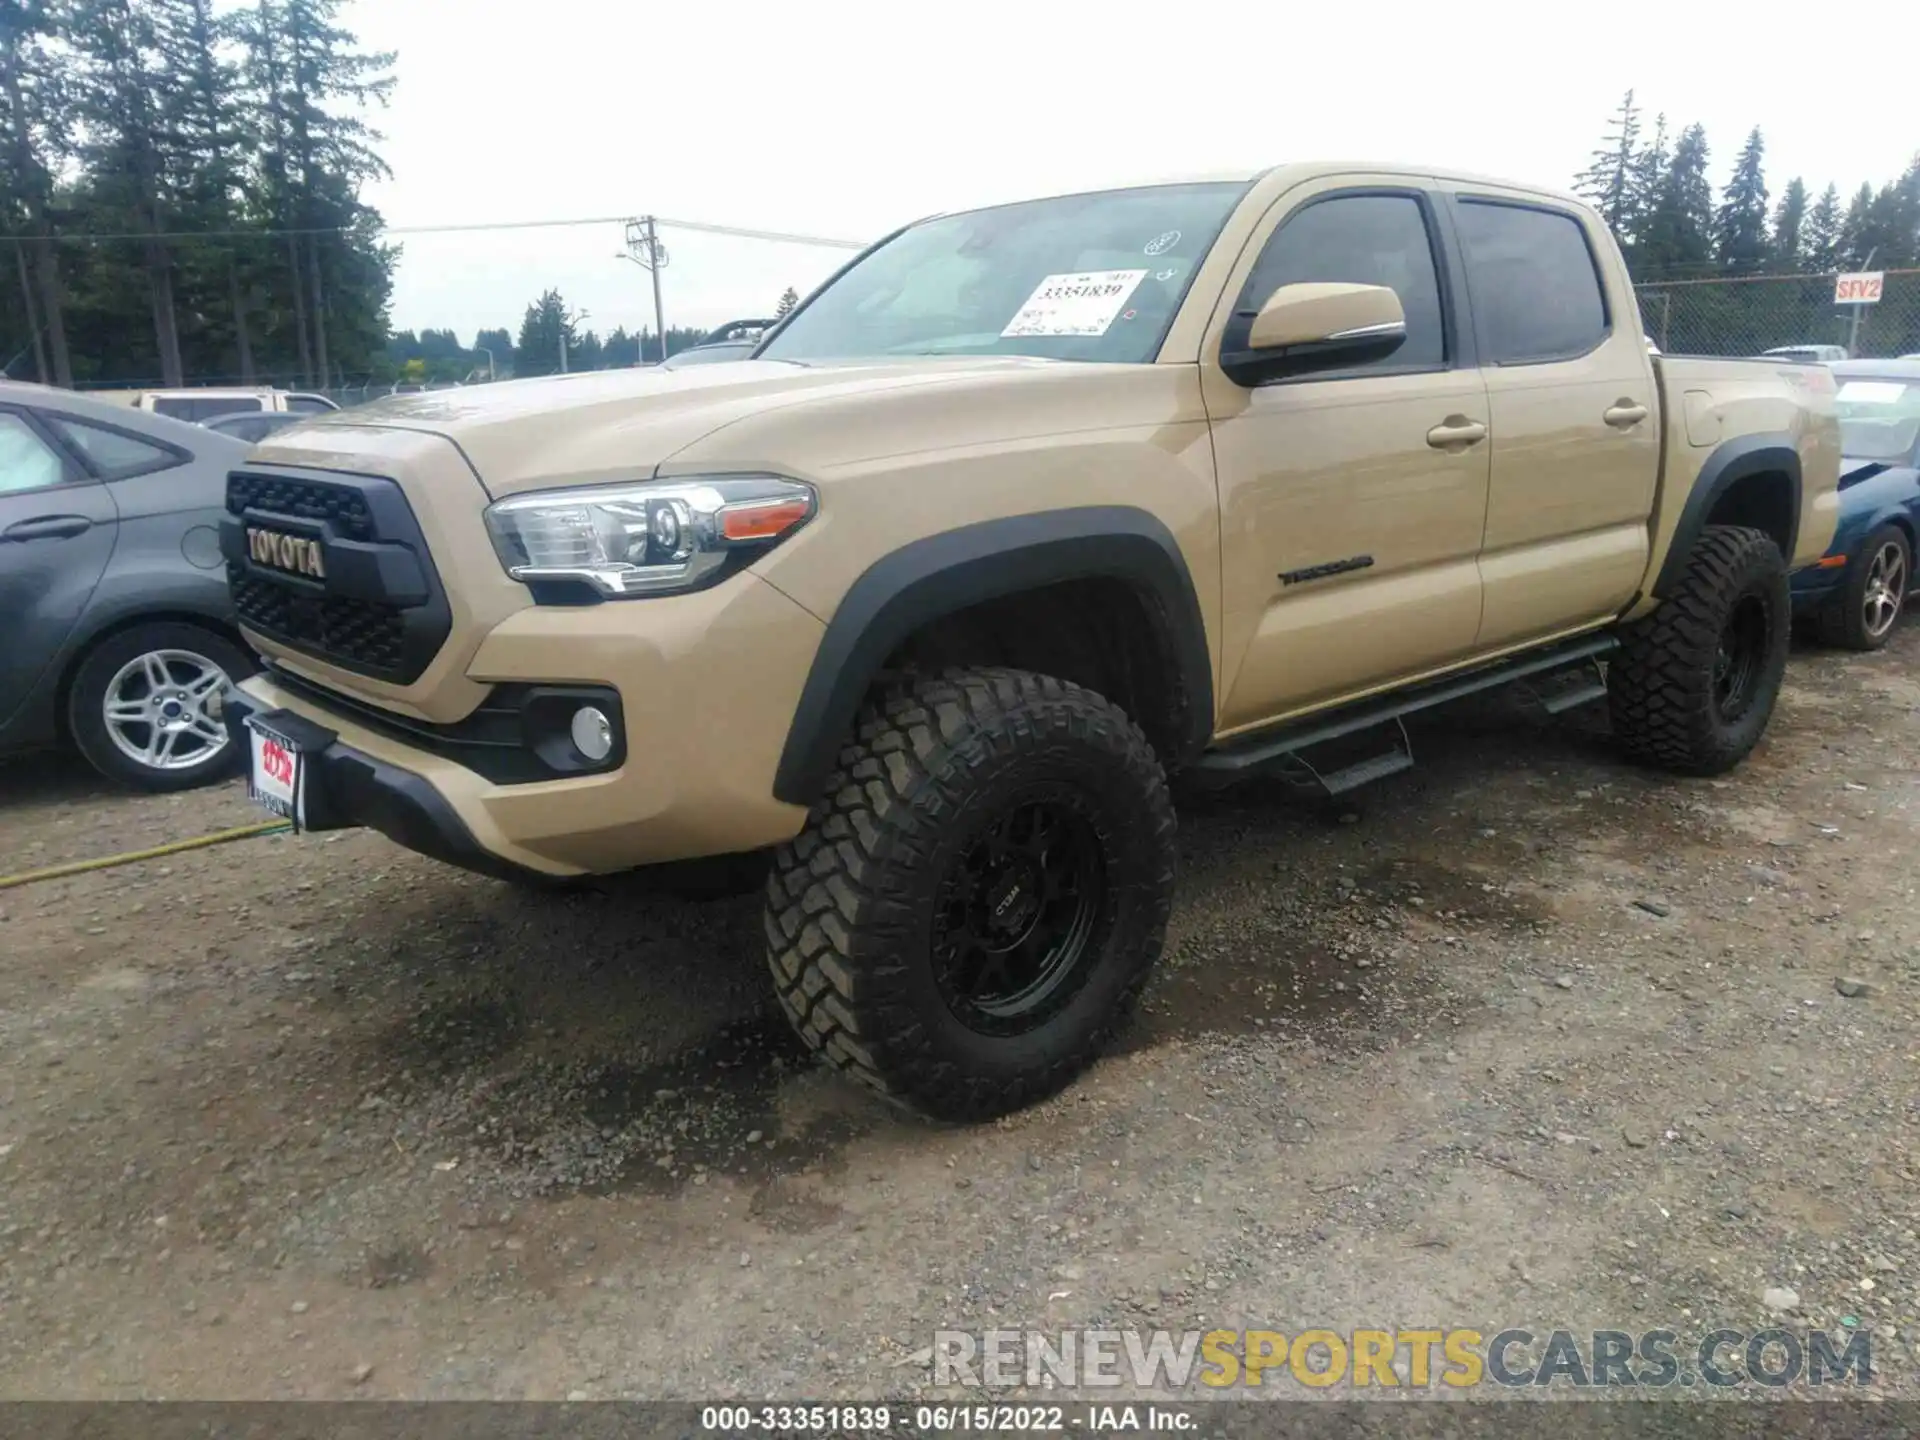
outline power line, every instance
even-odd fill
[[[282,238],[359,233],[359,226],[283,228],[111,233],[55,234],[45,237],[56,243],[101,243],[158,240],[201,240],[247,238]],[[509,222],[502,221],[431,225],[378,227],[376,233],[385,236],[423,235],[622,225],[634,218],[631,214],[616,216]],[[851,250],[864,249],[869,242],[655,216],[658,226],[734,237]],[[11,233],[0,238],[19,242],[39,238],[29,234]]]

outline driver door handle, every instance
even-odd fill
[[[1486,438],[1488,430],[1484,423],[1472,420],[1464,415],[1453,415],[1427,432],[1427,444],[1438,449],[1465,448]]]
[[[1610,426],[1620,429],[1627,429],[1646,419],[1649,413],[1647,407],[1627,399],[1621,399],[1603,413],[1603,420]]]
[[[93,522],[84,516],[72,515],[53,515],[33,518],[15,523],[0,533],[0,538],[15,541],[71,538],[84,533],[91,528]]]

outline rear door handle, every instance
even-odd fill
[[[1472,420],[1463,415],[1453,415],[1427,432],[1427,444],[1438,449],[1465,448],[1486,438],[1488,430],[1484,423]]]
[[[1604,412],[1603,418],[1608,425],[1621,429],[1627,429],[1646,419],[1649,413],[1647,407],[1627,399],[1622,399]]]
[[[54,515],[33,518],[15,523],[0,534],[0,538],[15,541],[71,538],[82,534],[91,528],[93,522],[84,516],[72,515]]]

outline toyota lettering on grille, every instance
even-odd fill
[[[256,527],[248,527],[246,532],[250,557],[255,563],[295,575],[321,580],[325,578],[324,555],[320,541]]]

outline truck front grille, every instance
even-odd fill
[[[249,509],[315,522],[328,523],[341,538],[362,541],[374,538],[374,520],[364,495],[346,485],[236,472],[228,478],[228,511],[237,515]]]
[[[229,474],[221,540],[232,598],[241,625],[293,650],[350,671],[399,685],[410,684],[422,674],[450,635],[450,612],[417,521],[397,482],[382,478],[249,469]],[[248,534],[261,531],[318,543],[325,573],[291,573],[255,557]]]
[[[344,597],[323,596],[317,598],[294,594],[288,587],[251,576],[229,563],[228,578],[235,609],[242,624],[335,663],[366,672],[401,672],[405,666],[406,623],[404,613],[398,607]]]

